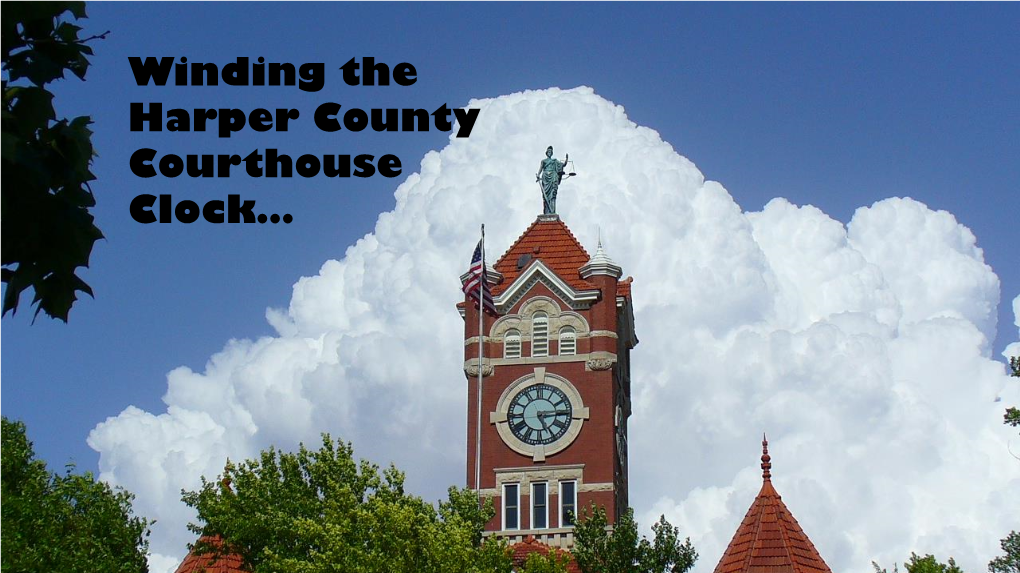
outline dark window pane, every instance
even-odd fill
[[[576,482],[561,482],[560,486],[561,504],[562,511],[561,520],[561,526],[570,526],[574,524],[573,516],[576,514]]]
[[[505,511],[504,521],[505,529],[519,529],[518,518],[518,510],[519,504],[518,489],[518,485],[505,485],[504,492],[505,497],[504,501]]]
[[[539,529],[547,527],[547,492],[545,483],[533,484],[533,501],[532,528]]]

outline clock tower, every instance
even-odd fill
[[[599,240],[594,255],[589,255],[555,212],[541,215],[485,273],[497,312],[483,314],[479,337],[479,305],[469,296],[458,306],[465,320],[464,367],[468,382],[467,483],[493,502],[497,513],[485,530],[516,543],[531,535],[545,544],[569,549],[573,544],[573,515],[594,503],[605,508],[610,524],[628,505],[627,423],[631,410],[630,350],[638,343],[634,330],[630,278],[621,281],[622,269],[607,256]],[[481,417],[478,413],[479,370],[481,374]],[[479,343],[484,356],[479,364]],[[481,461],[476,475],[476,457]]]

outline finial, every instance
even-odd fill
[[[771,475],[771,459],[768,453],[768,444],[766,435],[763,432],[763,439],[762,443],[763,453],[761,457],[762,462],[761,467],[763,471],[763,479],[766,481],[770,481]]]
[[[622,276],[622,268],[614,262],[605,252],[601,237],[601,226],[597,227],[598,237],[598,241],[596,250],[587,263],[579,269],[581,274],[582,278],[586,279],[594,275],[608,275],[618,279]]]
[[[603,247],[601,237],[601,225],[597,226],[597,250],[602,250]]]
[[[231,489],[232,480],[229,473],[233,470],[233,466],[228,459],[225,465],[223,476],[220,482],[220,484],[224,491],[232,493],[232,487]]]

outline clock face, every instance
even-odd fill
[[[572,406],[570,401],[562,390],[548,384],[538,383],[524,388],[514,396],[510,403],[507,415],[507,423],[513,435],[526,444],[535,445],[543,445],[552,443],[564,435],[570,426],[572,418]]]

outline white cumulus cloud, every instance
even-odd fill
[[[473,133],[423,157],[420,169],[397,188],[395,210],[379,215],[375,229],[315,275],[297,280],[289,308],[267,311],[277,336],[228,342],[199,373],[180,367],[169,374],[165,413],[149,413],[132,407],[95,427],[88,441],[99,453],[102,478],[137,493],[137,512],[158,519],[152,544],[154,571],[170,569],[192,537],[183,526],[193,515],[179,502],[179,491],[220,473],[226,460],[250,457],[271,444],[288,449],[325,431],[353,442],[358,455],[404,468],[414,491],[439,499],[449,484],[464,484],[466,402],[458,280],[477,238],[477,223],[486,222],[489,252],[505,250],[541,210],[534,174],[547,144],[573,157],[579,177],[563,182],[559,202],[560,214],[581,241],[592,248],[599,226],[611,256],[635,277],[634,302],[640,344],[633,353],[634,411],[631,428],[631,500],[646,526],[663,513],[692,537],[701,556],[696,571],[711,572],[758,489],[761,432],[769,432],[775,485],[834,572],[871,572],[870,561],[900,562],[913,551],[953,555],[966,571],[981,571],[1020,513],[1020,465],[1007,451],[1013,434],[1001,424],[1002,408],[1017,397],[1001,363],[990,358],[1000,286],[970,231],[952,217],[910,199],[888,199],[858,210],[846,227],[816,208],[774,199],[761,212],[745,213],[719,183],[709,181],[655,132],[628,121],[623,109],[587,89],[532,91],[469,103],[482,109]]]

